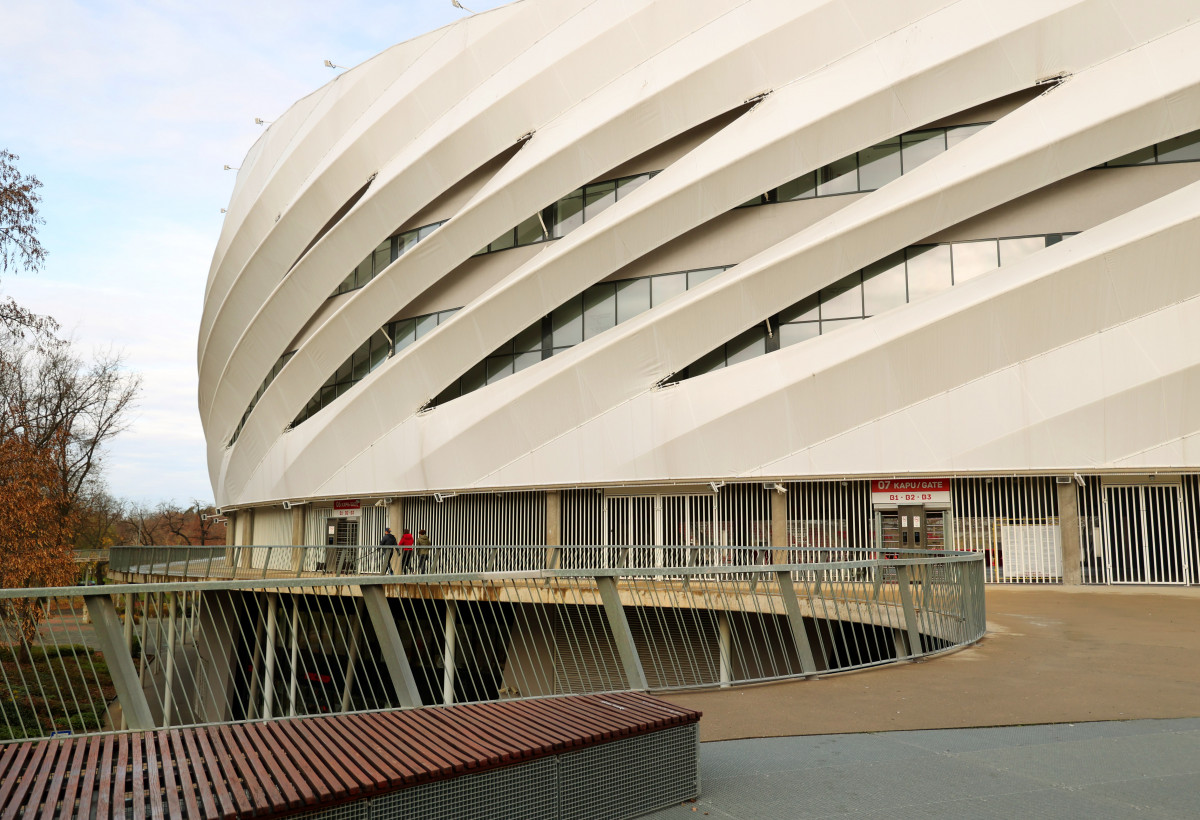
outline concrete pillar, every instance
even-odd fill
[[[233,548],[236,544],[237,511],[229,511],[224,514],[226,519],[226,539],[225,562],[226,566],[230,567],[234,566],[236,552]]]
[[[1072,480],[1068,483],[1056,484],[1058,500],[1060,535],[1062,555],[1063,585],[1082,585],[1082,548],[1079,530],[1078,495],[1076,483]]]
[[[393,498],[387,507],[387,524],[399,542],[404,526],[404,498]],[[392,554],[390,561],[392,574],[400,573],[402,557],[398,547]]]
[[[774,490],[770,495],[771,501],[771,544],[774,554],[772,558],[772,564],[785,564],[791,561],[788,551],[789,543],[787,524],[787,495]]]
[[[561,493],[557,490],[549,490],[545,492],[546,498],[546,548],[545,567],[549,569],[559,568],[561,564],[559,547],[561,546]]]
[[[253,557],[253,552],[249,547],[254,543],[254,530],[255,508],[248,508],[240,512],[239,519],[242,523],[241,534],[238,539],[239,545],[243,547],[240,553],[239,565],[246,568],[252,567]]]
[[[306,506],[293,506],[291,510],[292,526],[291,543],[294,548],[292,552],[292,569],[299,575],[303,565],[304,551],[303,547],[305,538],[305,516]]]

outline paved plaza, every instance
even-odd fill
[[[752,820],[861,817],[900,820],[907,818],[1087,818],[1195,818],[1200,812],[1200,718],[812,736],[712,742],[701,745],[702,794],[698,800],[647,816],[656,820],[708,817],[723,820]]]
[[[988,587],[988,636],[976,646],[924,662],[891,666],[815,680],[665,695],[672,702],[702,710],[701,797],[694,803],[669,808],[650,817],[771,818],[1088,818],[1195,818],[1200,814],[1200,592],[1194,588],[1012,588]]]

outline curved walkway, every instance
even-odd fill
[[[987,588],[988,636],[974,647],[926,661],[825,678],[707,692],[672,692],[665,695],[670,702],[702,711],[701,740],[989,726],[999,726],[1200,716],[1200,588],[1138,587]]]

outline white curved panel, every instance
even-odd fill
[[[350,98],[312,102],[290,137],[255,145],[252,172],[237,193],[240,223],[228,228],[210,281],[201,346],[201,404],[218,502],[227,505],[305,496],[705,478],[1147,466],[1177,467],[1195,447],[1194,289],[1184,274],[1195,237],[1196,192],[1189,188],[997,272],[853,328],[657,392],[653,385],[764,318],[897,249],[1117,156],[1200,128],[1200,32],[1193,4],[1087,0],[897,4],[867,0],[709,2],[601,0],[572,7],[530,0],[474,29],[492,73],[462,82],[449,105],[423,99],[440,74],[420,75],[464,41],[454,26],[398,53],[355,92],[361,114],[349,117]],[[766,189],[876,143],[1062,73],[1067,81],[932,160],[717,277],[565,353],[423,415],[415,410],[500,345],[580,291]],[[764,90],[769,96],[646,184],[533,258],[299,427],[282,432],[313,392],[363,338],[457,268],[475,249],[564,193]],[[264,393],[232,448],[223,446],[273,362],[342,277],[378,242],[529,129],[537,132],[451,220],[333,311]],[[363,182],[354,174],[375,163],[380,173],[361,201],[288,271],[327,216]],[[545,35],[518,51],[505,51],[517,17],[544,25]],[[420,121],[409,136],[393,140],[379,124],[411,104]],[[935,338],[953,351],[924,350],[940,364],[898,356]],[[281,195],[289,204],[278,226],[263,224],[260,212]],[[1051,324],[1047,333],[1025,332],[1013,304]],[[1065,317],[1038,308],[1062,304],[1067,286],[1083,290]],[[808,30],[821,35],[811,51],[778,49]],[[1146,252],[1156,260],[1151,282],[1133,276]],[[1061,390],[1063,372],[1082,372],[1080,390]],[[1123,378],[1087,379],[1099,361]],[[1118,419],[1097,432],[1095,419]]]

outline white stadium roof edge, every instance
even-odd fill
[[[1200,139],[1200,6],[1192,0],[909,0],[522,0],[402,43],[339,76],[273,122],[243,162],[208,279],[198,347],[199,401],[217,505],[234,508],[292,501],[544,488],[593,488],[859,477],[1196,473],[1200,462]]]

